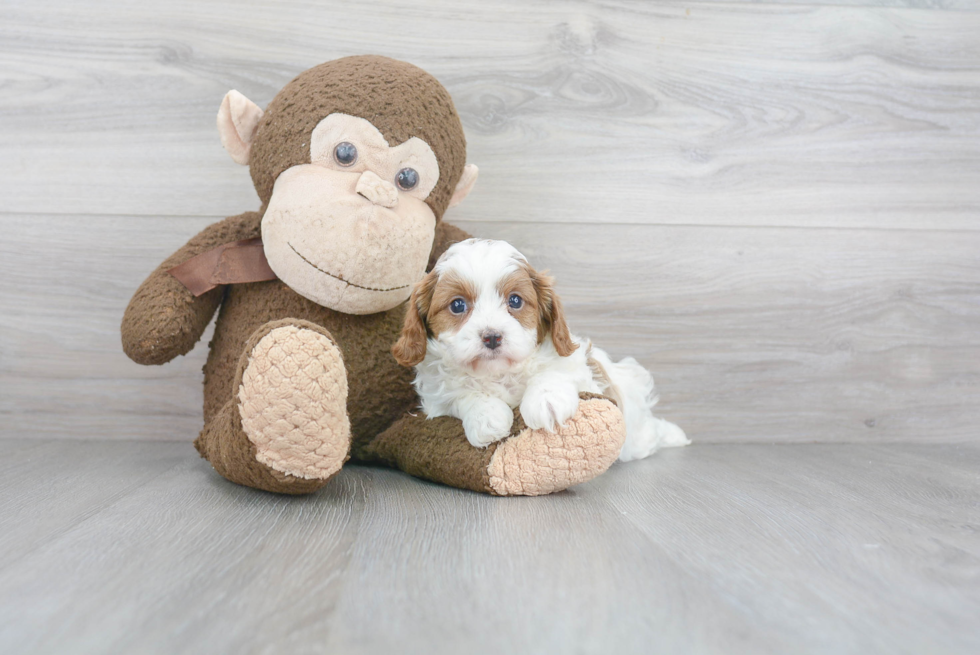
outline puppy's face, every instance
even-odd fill
[[[401,337],[392,350],[400,364],[407,366],[418,364],[425,356],[427,338],[436,338],[455,362],[474,370],[503,371],[525,360],[547,336],[551,337],[560,356],[569,356],[576,347],[571,341],[560,301],[553,291],[551,278],[536,272],[518,251],[504,241],[470,239],[450,247],[413,292]]]

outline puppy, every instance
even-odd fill
[[[603,393],[613,398],[624,413],[627,435],[619,460],[625,461],[646,457],[661,447],[685,445],[689,442],[680,427],[653,416],[651,409],[657,400],[651,375],[633,357],[614,363],[606,352],[570,334],[560,300],[554,291],[552,278],[534,270],[520,252],[504,241],[469,239],[451,246],[439,259],[434,268],[413,290],[402,333],[391,351],[402,366],[416,366],[415,386],[427,417],[452,416],[461,419],[468,442],[481,448],[510,435],[514,408],[518,406],[528,428],[554,431],[577,412],[580,392]]]

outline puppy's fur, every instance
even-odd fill
[[[661,447],[685,445],[689,442],[680,427],[653,416],[651,409],[657,400],[651,375],[631,357],[614,363],[606,352],[571,334],[551,278],[534,270],[522,254],[506,242],[471,238],[450,247],[412,293],[402,334],[392,351],[400,365],[417,367],[415,384],[424,412],[430,417],[453,416],[461,419],[467,439],[475,446],[484,447],[511,434],[514,407],[518,406],[528,427],[553,431],[577,412],[580,391],[602,393],[613,398],[624,413],[628,434],[619,458],[624,461],[646,457]]]

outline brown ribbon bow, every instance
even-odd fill
[[[277,279],[276,274],[271,269],[265,256],[261,238],[257,237],[221,245],[194,257],[166,271],[179,281],[196,297],[224,284],[257,282]]]

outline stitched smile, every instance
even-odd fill
[[[360,289],[380,292],[384,292],[408,288],[409,284],[388,288],[376,288],[359,285],[348,281],[338,276],[328,272],[317,266],[311,262],[294,248],[291,243],[287,242],[287,245],[305,262],[322,273],[346,284]]]

